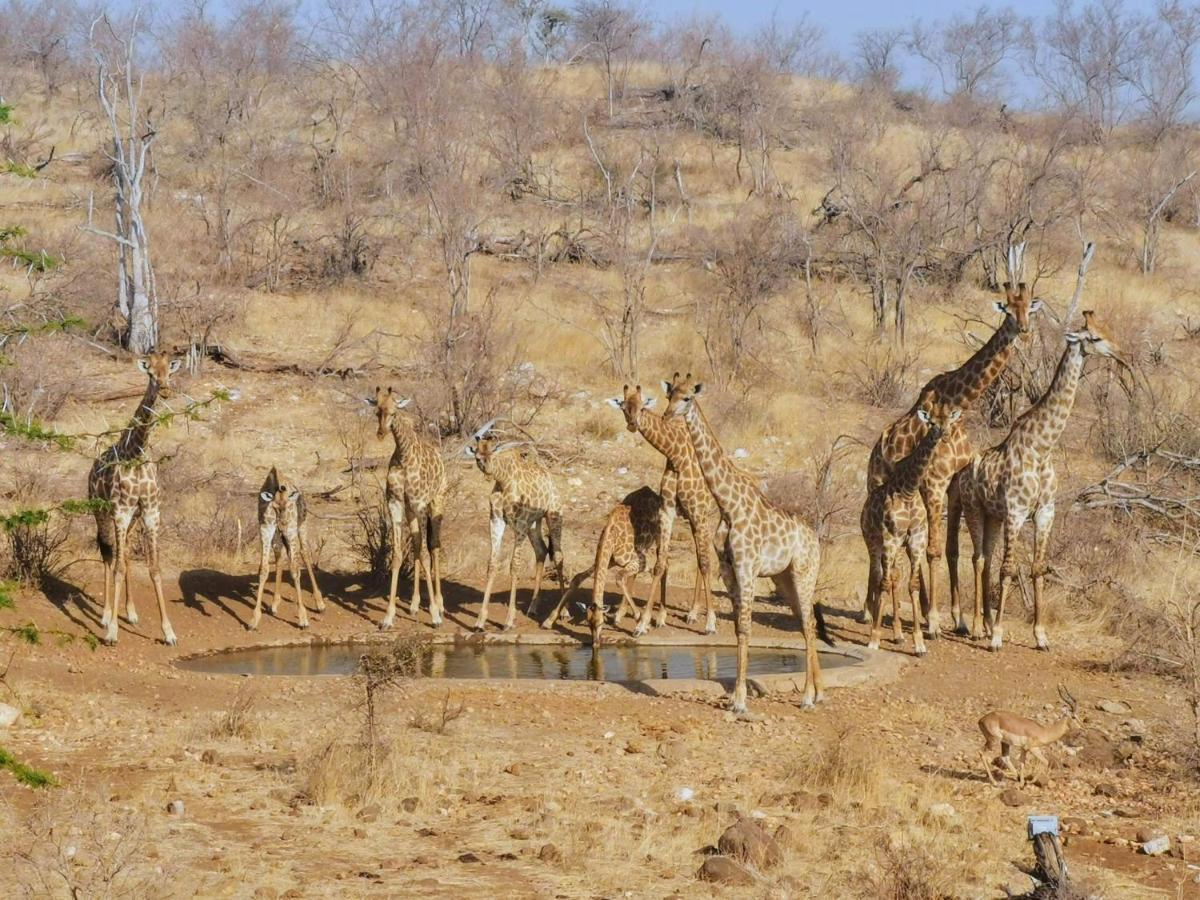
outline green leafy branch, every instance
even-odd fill
[[[52,775],[30,767],[17,760],[4,748],[0,746],[0,769],[6,769],[21,783],[34,788],[41,788],[57,786],[58,782]]]
[[[72,449],[75,445],[76,437],[44,426],[35,420],[20,421],[12,412],[0,410],[0,430],[13,436],[36,442],[50,442],[62,450]]]
[[[37,527],[48,522],[52,514],[59,512],[71,515],[76,515],[111,509],[112,505],[110,501],[101,498],[83,499],[67,499],[54,506],[21,510],[5,516],[0,516],[0,527],[9,533],[21,527]]]

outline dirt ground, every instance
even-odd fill
[[[62,893],[61,868],[77,883],[134,896],[536,896],[540,897],[795,896],[997,896],[1031,887],[1024,817],[1033,812],[1075,817],[1066,852],[1074,875],[1109,897],[1200,896],[1198,845],[1179,841],[1197,832],[1197,800],[1180,771],[1182,699],[1159,680],[1106,673],[1102,648],[1078,642],[1038,655],[1021,635],[999,656],[947,635],[894,682],[833,691],[821,707],[805,712],[788,696],[753,700],[762,722],[736,722],[713,699],[643,695],[612,684],[419,681],[386,696],[383,718],[391,770],[384,797],[336,801],[314,795],[314,784],[342,767],[326,758],[362,727],[358,687],[352,678],[248,678],[194,674],[172,665],[182,653],[302,639],[290,601],[248,633],[255,577],[249,572],[205,580],[168,578],[170,611],[181,647],[162,645],[148,583],[136,582],[141,618],[112,649],[47,643],[19,653],[10,672],[27,713],[2,739],[19,759],[53,773],[62,787],[38,792],[0,780],[12,864],[0,871],[2,893]],[[1052,755],[1052,768],[1011,807],[983,777],[976,718],[996,703],[1044,715],[1058,682],[1070,683],[1083,708],[1081,751]],[[696,879],[705,851],[740,814],[786,827],[784,861],[745,887],[712,886]],[[321,575],[328,608],[315,616],[311,635],[334,640],[372,633],[384,606],[375,589],[340,575]],[[21,598],[20,610],[42,626],[98,630],[94,579],[89,594]],[[477,588],[450,584],[446,631],[468,629],[478,605]],[[1172,838],[1172,854],[1151,859],[1129,846],[1140,828],[1159,827]],[[830,619],[842,643],[865,644],[864,631],[845,610],[832,609]],[[760,635],[791,627],[772,600],[760,597]],[[669,633],[681,633],[684,592],[675,591]],[[1133,712],[1114,716],[1095,708],[1100,699],[1124,700]],[[464,712],[441,729],[439,712],[445,700]],[[228,724],[239,697],[252,697],[240,723]],[[426,613],[418,625],[404,615],[399,631],[429,628]],[[932,887],[935,893],[902,893],[909,883]],[[721,633],[732,631],[724,598]],[[521,615],[519,633],[536,628]]]

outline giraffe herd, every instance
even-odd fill
[[[973,450],[962,416],[999,376],[1041,304],[1023,284],[1005,286],[1004,319],[989,340],[959,368],[938,375],[922,388],[913,407],[883,430],[870,455],[860,525],[870,560],[864,613],[871,623],[869,648],[879,647],[884,592],[892,594],[894,638],[902,641],[897,572],[901,552],[909,558],[914,652],[925,655],[925,639],[939,636],[936,571],[945,547],[954,630],[1002,648],[1004,606],[1016,574],[1015,544],[1024,522],[1034,519],[1034,635],[1037,648],[1048,649],[1042,597],[1056,485],[1052,454],[1069,416],[1086,357],[1095,355],[1121,359],[1119,349],[1092,311],[1085,312],[1083,328],[1065,334],[1061,360],[1045,395],[1016,421],[1005,441],[981,454]],[[608,402],[622,412],[629,432],[639,433],[666,458],[660,489],[640,488],[611,510],[600,537],[593,566],[565,582],[562,503],[552,472],[519,442],[498,440],[490,422],[474,435],[467,452],[490,481],[490,551],[483,599],[473,628],[483,631],[506,534],[511,534],[509,602],[503,629],[515,626],[518,548],[527,539],[535,554],[534,587],[527,614],[534,617],[548,560],[559,583],[559,601],[541,624],[545,628],[569,613],[568,598],[589,574],[595,581],[586,617],[594,643],[599,643],[606,618],[603,598],[606,572],[617,568],[622,596],[617,622],[628,608],[638,613],[629,582],[649,570],[651,582],[633,634],[646,634],[658,603],[658,626],[666,621],[667,559],[675,518],[682,515],[692,532],[698,566],[686,623],[694,623],[704,605],[706,634],[717,629],[710,577],[714,552],[733,601],[738,670],[730,707],[745,714],[751,615],[757,578],[769,577],[793,611],[805,637],[807,678],[802,703],[808,706],[823,699],[817,638],[833,644],[814,596],[821,559],[818,536],[799,514],[769,501],[757,478],[739,468],[725,453],[701,406],[702,386],[677,373],[662,385],[666,401],[661,415],[637,384]],[[95,506],[98,545],[104,566],[104,641],[115,645],[123,585],[127,622],[138,622],[128,583],[129,534],[140,520],[165,643],[176,644],[163,593],[157,546],[160,495],[155,464],[146,453],[159,402],[169,397],[179,362],[157,352],[137,363],[149,381],[131,422],[92,467],[88,487]],[[388,386],[367,400],[377,415],[379,439],[392,435],[395,447],[387,472],[386,499],[394,548],[384,630],[394,625],[399,569],[410,544],[414,562],[410,617],[418,614],[424,575],[432,624],[442,625],[441,532],[448,485],[440,446],[420,435],[404,409],[409,403]],[[279,606],[283,550],[288,552],[301,628],[309,626],[296,558],[308,572],[316,611],[325,607],[305,546],[306,504],[297,487],[283,484],[273,467],[260,493],[258,514],[262,554],[251,629],[258,627],[272,557],[277,568],[271,613]],[[973,545],[975,612],[969,629],[963,616],[958,575],[958,531],[964,517]],[[1004,538],[997,597],[991,583],[993,551]]]

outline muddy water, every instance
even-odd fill
[[[734,678],[737,660],[734,647],[686,646],[609,645],[594,653],[591,647],[576,645],[489,644],[434,645],[426,649],[422,667],[428,677],[472,679],[477,678],[631,681],[655,678],[688,678],[711,679]],[[331,643],[306,646],[268,647],[242,649],[179,661],[178,666],[193,671],[214,674],[305,676],[353,674],[361,656],[371,645],[360,643]],[[805,665],[804,652],[790,649],[751,648],[748,672],[753,675],[803,673]],[[834,653],[821,653],[822,668],[836,668],[859,663],[856,658]]]

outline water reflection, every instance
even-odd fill
[[[709,680],[732,678],[736,670],[736,651],[734,647],[614,645],[599,648],[577,645],[472,644],[434,645],[426,650],[422,668],[425,676],[437,678],[466,678],[622,681],[689,678]],[[305,646],[252,648],[181,661],[179,666],[194,671],[217,674],[275,675],[303,676],[352,674],[369,645],[358,643],[330,643]],[[754,675],[803,672],[805,661],[801,651],[754,647],[750,653],[749,674]],[[833,668],[856,663],[854,658],[822,653],[822,667]]]

